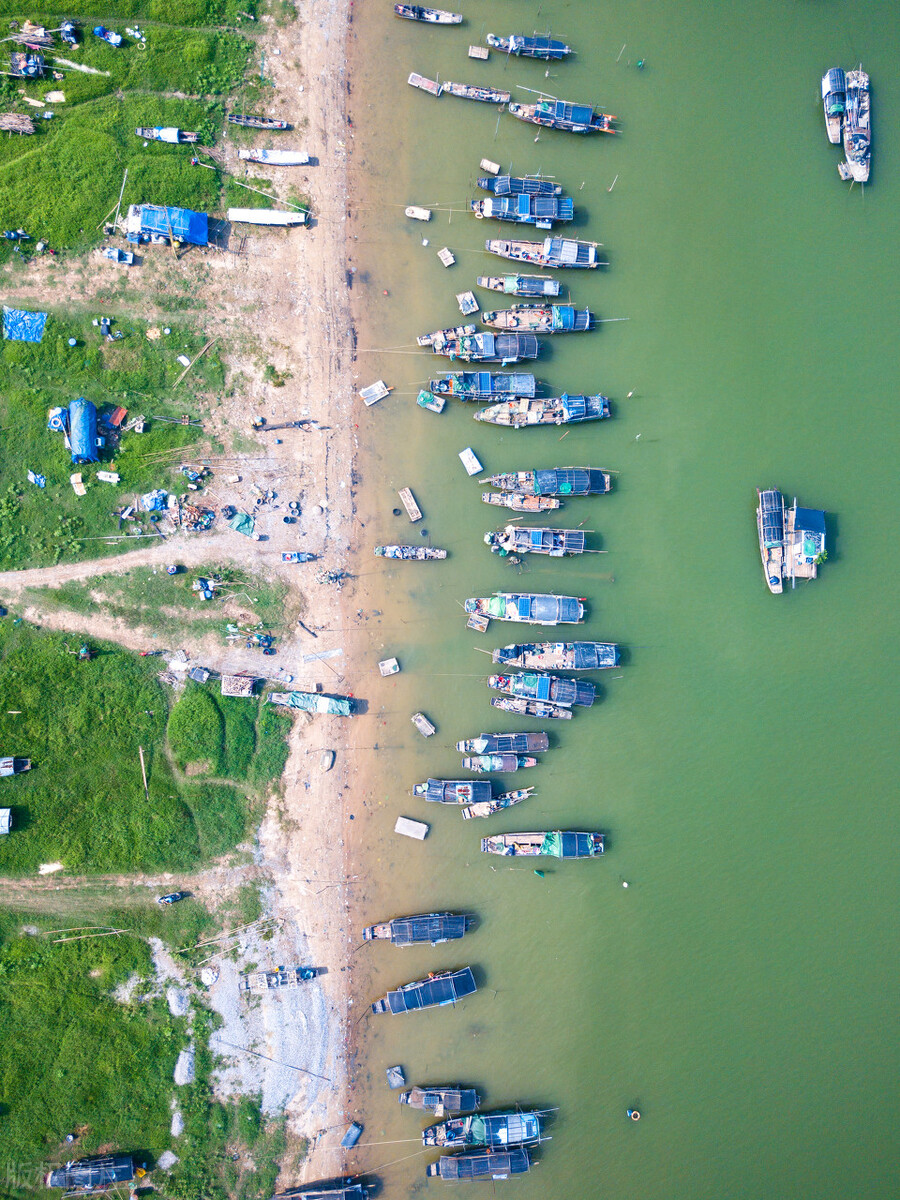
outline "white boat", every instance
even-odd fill
[[[474,475],[479,474],[483,471],[482,465],[471,448],[467,447],[463,451],[459,452],[459,457],[467,473],[470,477]]]
[[[846,104],[843,126],[843,141],[846,160],[838,164],[838,170],[842,179],[863,183],[869,179],[871,147],[869,77],[861,68],[846,73]]]
[[[432,210],[421,206],[411,205],[405,208],[405,215],[409,218],[425,222],[430,221],[432,216]]]
[[[288,212],[265,208],[228,208],[227,213],[227,219],[233,223],[246,223],[255,225],[289,227],[294,226],[303,226],[307,224],[308,216],[307,212]]]
[[[251,149],[240,149],[239,158],[243,160],[271,166],[289,166],[306,165],[310,163],[310,156],[302,152],[283,150]]]

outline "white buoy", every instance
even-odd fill
[[[627,889],[629,886],[628,882],[627,881],[623,881],[622,886]]]

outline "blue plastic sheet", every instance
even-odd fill
[[[21,341],[39,343],[42,339],[48,314],[43,312],[32,312],[24,310],[16,310],[3,306],[3,336],[5,340]]]

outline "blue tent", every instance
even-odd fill
[[[208,243],[208,214],[195,212],[187,209],[144,204],[140,207],[142,236],[160,235],[166,237],[170,237],[170,229],[176,240],[202,246]]]
[[[72,462],[76,464],[97,462],[99,458],[97,447],[97,415],[95,405],[82,397],[72,401],[68,409],[69,426],[68,430]]]
[[[13,309],[3,306],[3,337],[7,340],[32,342],[39,343],[42,339],[47,318],[47,313]]]

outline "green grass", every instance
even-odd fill
[[[255,17],[259,8],[258,0],[118,0],[105,6],[78,0],[62,6],[52,0],[28,0],[27,13],[32,21],[55,27],[61,22],[56,18],[72,18],[92,27],[100,22],[114,28],[117,21],[123,27],[117,31],[124,33],[124,24],[134,24],[136,19],[189,26],[214,26],[240,24],[245,13]],[[16,18],[21,20],[26,10],[18,0],[0,0],[0,17]]]
[[[261,696],[253,700],[221,696],[213,686],[190,683],[172,709],[168,725],[168,739],[176,762],[182,770],[193,767],[197,777],[224,777],[262,787],[280,775],[285,765],[287,754],[286,736],[291,724],[290,718],[277,712]]]

